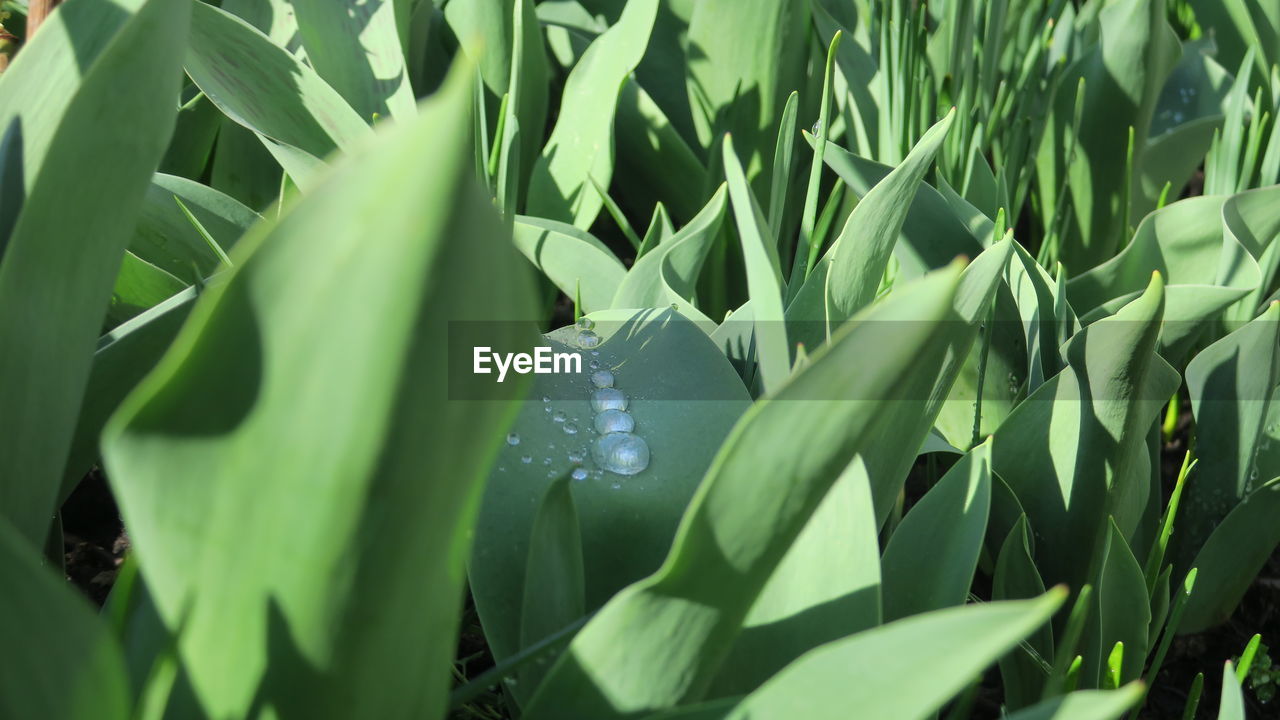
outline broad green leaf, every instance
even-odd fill
[[[1276,203],[1280,201],[1280,185],[1243,192],[1229,198],[1222,204],[1222,223],[1224,254],[1218,280],[1222,284],[1238,287],[1253,287],[1250,292],[1226,312],[1228,328],[1250,321],[1263,309],[1280,273],[1280,242],[1274,241],[1280,234],[1280,215],[1275,212]],[[1261,277],[1253,273],[1255,262]]]
[[[846,717],[851,707],[867,717],[907,720],[926,720],[974,678],[975,673],[986,667],[1047,621],[1066,599],[1066,590],[1056,589],[1034,600],[998,602],[936,611],[902,620],[825,645],[804,655],[745,698],[728,717],[732,720],[793,717],[820,718]]]
[[[829,304],[835,314],[833,319],[838,322],[853,315],[873,299],[889,258],[924,175],[929,168],[954,119],[954,114],[950,113],[925,134],[900,165],[862,197],[850,215],[832,249],[832,264],[827,285]]]
[[[1118,720],[1142,698],[1145,690],[1140,684],[1131,683],[1117,690],[1109,691],[1089,690],[1074,692],[1047,700],[1034,706],[1010,715],[1008,720]]]
[[[625,267],[604,244],[588,233],[570,224],[528,216],[516,216],[514,227],[514,242],[519,251],[569,298],[581,298],[583,313],[608,309],[626,275]]]
[[[575,66],[566,81],[556,125],[533,168],[527,201],[527,212],[584,228],[589,228],[603,206],[600,196],[590,187],[590,177],[606,188],[613,176],[614,158],[614,114],[623,82],[639,63],[644,54],[657,10],[658,0],[638,0],[628,3],[618,22],[597,38]]]
[[[208,97],[230,119],[255,132],[266,147],[299,187],[309,188],[326,157],[338,149],[346,149],[369,135],[368,124],[317,73],[246,22],[217,8],[198,1],[192,15],[190,45],[186,60],[186,72]]]
[[[175,121],[179,62],[191,8],[188,0],[73,4],[54,13],[41,32],[0,77],[0,124],[21,126],[27,194],[0,264],[0,461],[0,510],[27,540],[40,545],[45,538],[97,338],[120,263],[148,183],[162,155]]]
[[[113,327],[158,304],[186,288],[187,283],[130,252],[126,252],[116,278],[107,312],[107,323]]]
[[[126,720],[131,717],[129,692],[120,648],[104,622],[74,588],[40,562],[38,551],[5,519],[0,516],[0,562],[5,570],[5,591],[0,594],[0,643],[10,658],[0,676],[0,717],[23,718]]]
[[[991,494],[991,443],[990,439],[968,453],[939,480],[906,515],[889,540],[883,557],[885,620],[894,620],[931,611],[964,604],[973,579],[987,526]]]
[[[712,148],[726,131],[732,135],[736,155],[741,159],[754,192],[766,193],[771,157],[764,149],[772,147],[776,123],[790,92],[803,88],[809,26],[809,3],[801,0],[700,0],[692,5],[688,18],[686,78],[689,102],[696,136],[701,147]]]
[[[1192,567],[1198,568],[1198,576],[1179,628],[1179,633],[1193,633],[1209,629],[1227,620],[1280,541],[1280,524],[1274,521],[1280,511],[1280,479],[1274,479],[1250,493],[1225,517],[1197,555]]]
[[[843,471],[797,537],[751,607],[742,628],[711,689],[712,696],[748,693],[796,658],[823,644],[882,624],[880,559],[877,527],[866,468],[858,457]]]
[[[649,93],[634,80],[628,79],[623,85],[618,101],[615,120],[615,137],[617,148],[615,183],[619,185],[621,194],[640,207],[645,207],[661,202],[669,206],[679,221],[687,221],[698,213],[708,190],[708,171],[694,148],[690,147]],[[659,8],[659,24],[665,9]]]
[[[234,199],[211,188],[187,179],[163,174],[156,174],[147,190],[129,249],[140,258],[189,283],[194,283],[196,269],[205,277],[217,268],[219,259],[183,212],[175,199],[180,200],[223,250],[230,251],[249,227],[261,217]]]
[[[1270,409],[1272,392],[1280,382],[1280,306],[1273,304],[1261,316],[1200,352],[1186,367],[1186,382],[1195,417],[1197,466],[1194,479],[1187,484],[1174,539],[1176,565],[1184,571],[1208,538],[1232,510],[1260,484],[1256,456],[1265,438],[1264,431]]]
[[[278,200],[283,171],[280,165],[267,148],[251,130],[222,115],[210,171],[209,183],[211,187],[233,198],[256,211],[262,212]]]
[[[730,136],[725,136],[722,153],[727,181],[746,269],[748,290],[755,322],[756,355],[762,386],[766,392],[776,391],[791,374],[791,358],[783,302],[783,279],[776,245],[740,162],[734,152]]]
[[[180,98],[185,101],[178,110],[174,134],[159,166],[160,172],[187,178],[201,178],[209,162],[223,114],[193,85],[186,85]]]
[[[358,3],[343,3],[330,0],[292,0],[291,5],[309,65],[367,122],[372,122],[375,116],[390,116],[402,121],[412,117],[416,112],[415,96],[410,85],[397,27],[393,0],[364,0]]]
[[[1073,278],[1068,284],[1068,297],[1085,324],[1112,313],[1138,295],[1146,286],[1153,271],[1159,271],[1167,281],[1165,321],[1161,339],[1162,353],[1176,363],[1206,327],[1206,321],[1217,316],[1252,290],[1260,280],[1256,261],[1233,236],[1224,237],[1221,215],[1225,200],[1221,197],[1195,197],[1175,203],[1144,217],[1131,243],[1112,259]]]
[[[99,455],[99,437],[106,422],[130,391],[149,373],[166,350],[189,313],[196,295],[194,288],[188,289],[117,326],[100,338],[76,423],[74,434],[67,460],[57,504],[61,506],[79,481],[89,472]]]
[[[1197,21],[1207,32],[1211,29],[1224,62],[1233,67],[1241,62],[1248,48],[1253,47],[1259,50],[1257,61],[1260,69],[1264,71],[1272,65],[1280,62],[1280,10],[1264,0],[1189,0]]]
[[[1071,230],[1062,240],[1061,261],[1076,274],[1110,258],[1127,237],[1127,204],[1134,191],[1124,169],[1128,158],[1128,127],[1133,129],[1135,156],[1144,149],[1161,89],[1181,54],[1178,39],[1166,20],[1165,3],[1160,0],[1117,0],[1102,7],[1098,15],[1099,39],[1081,58],[1068,67],[1060,82],[1037,161],[1041,205],[1045,218],[1054,218],[1062,181],[1069,185]],[[1078,84],[1084,80],[1082,116],[1078,137],[1071,137]]]
[[[904,220],[898,242],[894,249],[894,256],[899,262],[901,279],[908,280],[916,278],[931,270],[944,266],[958,256],[975,257],[983,250],[982,246],[940,192],[927,183],[921,182]],[[859,198],[864,197],[894,169],[856,155],[828,141],[824,155],[825,164],[840,176]]]
[[[514,0],[512,11],[513,62],[507,91],[510,105],[521,130],[518,182],[519,196],[523,198],[530,174],[537,161],[545,131],[548,96],[548,70],[541,29],[534,12],[534,0]]]
[[[526,648],[571,624],[585,614],[585,587],[581,533],[569,475],[564,474],[549,485],[540,500],[534,517],[528,545],[529,549],[522,600],[520,628],[520,647]],[[518,691],[526,698],[545,672],[545,668],[534,666],[521,673]]]
[[[909,444],[873,446],[873,427],[887,423],[880,411],[892,403],[916,410],[914,415],[903,410],[892,420],[909,429],[927,413],[927,403],[915,395],[926,378],[931,388],[949,338],[937,329],[953,317],[952,302],[961,274],[953,268],[922,281],[843,327],[826,351],[820,351],[772,397],[757,402],[738,423],[718,453],[686,513],[668,559],[656,574],[621,591],[581,630],[527,707],[526,718],[606,718],[662,709],[699,699],[732,645],[752,604],[843,468],[860,452],[913,458],[927,428]],[[876,363],[857,362],[875,356]]]
[[[727,194],[723,185],[698,215],[678,232],[663,241],[640,258],[623,278],[611,303],[616,308],[665,307],[677,302],[683,311],[690,308],[696,289],[696,283],[707,255],[722,226],[726,208]]]
[[[503,342],[525,338],[517,321],[533,300],[527,272],[504,239],[502,225],[467,173],[469,69],[463,67],[416,120],[388,129],[366,153],[343,162],[275,221],[258,224],[234,252],[235,267],[226,283],[206,290],[165,357],[121,407],[103,435],[105,464],[158,612],[170,630],[182,626],[178,656],[205,715],[238,718],[258,706],[307,717],[435,716],[445,709],[452,646],[437,641],[457,632],[464,564],[483,477],[514,409],[509,402],[522,383],[485,384],[470,403],[453,397],[445,383],[449,325],[487,320]]]
[[[1123,643],[1123,664],[1119,671],[1121,684],[1141,678],[1150,643],[1147,632],[1151,617],[1148,592],[1142,570],[1120,531],[1112,520],[1109,525],[1102,566],[1093,597],[1098,607],[1091,614],[1090,631],[1098,634],[1092,639],[1086,638],[1081,681],[1100,686],[1105,668],[1106,656],[1117,643]]]
[[[1100,567],[1107,513],[1113,514],[1123,534],[1134,532],[1146,507],[1152,482],[1146,436],[1159,411],[1178,385],[1177,373],[1154,352],[1164,309],[1163,282],[1154,274],[1146,291],[1112,317],[1100,320],[1072,337],[1063,350],[1067,368],[1044,383],[1014,411],[995,434],[993,467],[1017,495],[1037,535],[1038,564],[1046,583],[1064,582],[1077,589],[1089,580],[1091,567]]]
[[[1041,628],[1026,639],[1025,643],[999,660],[999,665],[1006,706],[1012,709],[1026,707],[1040,698],[1046,677],[1043,663],[1051,661],[1054,656],[1054,638],[1051,628]],[[1042,595],[1046,590],[1034,563],[1030,530],[1024,513],[1005,538],[998,554],[992,581],[992,600],[1025,599]]]
[[[490,475],[478,522],[476,542],[469,568],[471,588],[487,640],[496,658],[505,659],[520,649],[520,598],[525,586],[542,581],[525,573],[536,506],[553,479],[579,467],[590,475],[571,484],[581,527],[587,610],[597,609],[620,589],[657,569],[669,548],[681,516],[719,444],[749,405],[750,397],[730,365],[701,329],[678,313],[667,309],[609,311],[587,315],[601,341],[592,354],[577,345],[578,329],[572,326],[551,332],[538,342],[556,352],[582,353],[581,374],[538,374],[512,429],[519,443],[503,448]],[[632,477],[604,471],[592,456],[595,415],[591,405],[593,362],[614,375],[614,387],[630,398],[626,411],[636,423],[634,431],[650,449],[649,467]]]

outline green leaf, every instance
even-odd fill
[[[578,514],[573,497],[569,476],[565,473],[549,485],[540,500],[534,517],[528,545],[529,555],[525,567],[525,582],[521,608],[520,647],[527,648],[581,618],[585,613],[585,588],[582,541]],[[521,673],[518,690],[525,698],[534,689],[546,670],[535,665]]]
[[[608,309],[626,275],[626,269],[607,247],[592,235],[569,224],[528,216],[515,216],[514,241],[517,248],[564,293],[571,298],[581,297],[584,313]]]
[[[1010,715],[1008,720],[1119,720],[1124,713],[1135,705],[1144,694],[1144,688],[1140,684],[1131,683],[1117,690],[1109,691],[1090,690],[1074,692],[1047,700],[1034,706]]]
[[[68,455],[57,505],[61,506],[71,492],[98,459],[100,434],[108,419],[132,389],[149,373],[166,350],[189,313],[196,295],[194,288],[188,289],[117,326],[99,340]]]
[[[1072,279],[1068,284],[1068,297],[1085,324],[1110,314],[1133,299],[1146,287],[1152,271],[1158,271],[1166,280],[1166,323],[1161,338],[1162,354],[1176,364],[1204,329],[1206,320],[1217,316],[1249,293],[1259,281],[1257,262],[1233,237],[1223,237],[1222,212],[1225,200],[1221,197],[1197,197],[1174,203],[1150,214],[1142,221],[1131,243],[1112,259]]]
[[[639,0],[628,3],[619,21],[593,42],[566,80],[557,122],[541,155],[533,167],[527,200],[527,212],[588,229],[603,206],[600,196],[589,186],[588,177],[607,187],[613,176],[614,156],[614,113],[623,82],[639,63],[647,46],[658,7],[658,0]]]
[[[762,195],[769,189],[763,184],[771,176],[766,153],[775,137],[775,124],[791,91],[805,87],[805,65],[808,53],[809,3],[802,0],[701,0],[689,6],[687,36],[682,44],[687,48],[686,76],[694,129],[700,146],[711,149],[726,132],[732,135],[736,154],[741,158],[753,190]]]
[[[1031,635],[1022,646],[999,661],[1006,706],[1012,709],[1026,707],[1040,698],[1046,676],[1044,663],[1054,658],[1054,637],[1050,628],[1042,628]],[[1032,550],[1032,538],[1025,514],[1023,514],[1004,540],[999,552],[992,580],[992,599],[997,600],[1023,599],[1039,596],[1046,591],[1034,562]]]
[[[722,186],[698,215],[678,232],[663,240],[639,259],[623,278],[611,303],[616,308],[668,307],[673,303],[679,304],[682,312],[691,310],[697,281],[706,257],[722,227],[727,203],[726,189]]]
[[[337,149],[346,149],[370,135],[368,124],[316,72],[245,21],[202,2],[194,4],[189,51],[186,60],[187,73],[213,103],[230,119],[253,131],[298,186],[306,190],[314,182],[325,158]]]
[[[1154,274],[1145,293],[1111,317],[1099,321],[1072,337],[1063,350],[1068,367],[1048,380],[1016,408],[995,434],[993,467],[1015,492],[1037,533],[1038,564],[1046,583],[1064,582],[1077,589],[1090,579],[1090,567],[1100,562],[1108,514],[1113,514],[1123,535],[1134,532],[1147,505],[1152,481],[1146,433],[1178,383],[1177,373],[1154,352],[1164,310],[1163,282]]]
[[[1233,665],[1231,661],[1227,661],[1224,666],[1222,687],[1217,720],[1246,720],[1243,694],[1240,682],[1236,679]]]
[[[551,332],[538,342],[556,352],[582,352],[582,373],[538,374],[512,429],[520,441],[503,449],[490,475],[478,521],[476,542],[469,569],[472,592],[489,646],[497,659],[505,659],[520,649],[520,597],[526,585],[526,568],[535,510],[552,479],[580,467],[590,475],[571,487],[581,524],[588,612],[601,606],[620,589],[657,569],[666,554],[680,518],[720,442],[751,401],[735,371],[700,328],[669,309],[600,311],[587,316],[601,341],[591,355],[576,344],[578,329],[572,326]],[[629,398],[627,412],[635,422],[634,433],[646,442],[652,457],[646,470],[629,477],[604,472],[591,454],[595,413],[591,406],[593,362],[614,374],[614,386]],[[541,582],[529,575],[528,583]]]
[[[0,564],[5,568],[5,591],[0,594],[0,643],[12,660],[0,676],[0,716],[8,718],[99,718],[103,720],[124,720],[131,717],[129,692],[120,648],[104,622],[74,588],[41,564],[37,550],[10,523],[0,516]],[[52,31],[47,24],[42,32]]]
[[[823,644],[882,624],[880,552],[875,515],[866,468],[858,457],[843,471],[788,550],[752,606],[740,632],[709,693],[716,696],[746,694],[803,653]]]
[[[1141,678],[1150,644],[1147,632],[1151,617],[1149,597],[1142,570],[1119,529],[1112,520],[1109,525],[1102,568],[1095,589],[1094,597],[1097,607],[1090,617],[1094,636],[1087,635],[1083,649],[1083,680],[1101,688],[1107,668],[1107,654],[1119,643],[1123,645],[1123,659],[1119,671],[1119,685]]]
[[[1185,570],[1195,555],[1226,516],[1259,485],[1259,473],[1256,458],[1263,443],[1274,388],[1280,383],[1280,305],[1273,304],[1261,316],[1200,352],[1186,367],[1186,382],[1195,418],[1197,467],[1193,481],[1187,484],[1177,533],[1173,536],[1177,567]]]
[[[906,515],[889,540],[883,557],[885,620],[894,620],[931,611],[964,604],[976,569],[988,520],[991,494],[991,443],[989,439],[968,453],[941,478]]]
[[[725,441],[686,513],[668,560],[657,574],[618,593],[580,632],[527,707],[526,718],[606,718],[666,708],[699,698],[734,641],[752,604],[841,471],[860,451],[913,459],[923,434],[906,445],[899,430],[897,445],[871,446],[874,426],[886,424],[880,412],[891,402],[915,410],[892,419],[909,429],[927,413],[927,404],[912,394],[926,377],[931,387],[949,339],[937,329],[949,319],[959,274],[954,268],[921,282],[845,326],[825,352],[821,351],[773,397],[756,402]],[[841,397],[845,402],[802,402]],[[855,362],[875,355],[877,363]]]
[[[1043,218],[1054,218],[1062,181],[1067,183],[1070,195],[1068,234],[1062,240],[1061,261],[1076,274],[1110,258],[1129,235],[1125,225],[1131,192],[1126,168],[1129,138],[1126,128],[1132,128],[1136,163],[1139,167],[1160,92],[1180,55],[1179,39],[1167,23],[1165,3],[1161,0],[1119,0],[1103,6],[1098,14],[1098,42],[1068,68],[1060,82],[1037,161]],[[1082,115],[1078,138],[1071,136],[1079,80],[1084,80]]]
[[[925,720],[973,679],[974,675],[1010,649],[1051,617],[1067,597],[1065,589],[1056,589],[1034,600],[998,602],[936,611],[892,623],[823,646],[801,657],[743,700],[728,717],[734,720],[771,717],[843,717],[852,707],[867,717]]]
[[[309,65],[367,122],[372,122],[375,115],[390,116],[403,122],[416,114],[416,99],[410,85],[397,27],[393,0],[364,0],[359,3],[335,3],[328,0],[292,0],[290,5],[295,15],[299,34]]]
[[[163,360],[116,413],[104,434],[104,460],[131,536],[139,549],[140,571],[167,627],[182,627],[178,655],[204,714],[213,717],[243,716],[256,706],[304,716],[435,715],[445,708],[453,647],[435,640],[456,633],[463,586],[463,566],[485,472],[501,440],[520,383],[486,385],[473,402],[455,402],[443,382],[450,324],[485,319],[503,341],[527,337],[516,321],[533,300],[527,273],[503,238],[503,227],[468,175],[468,68],[462,67],[417,119],[380,136],[369,151],[338,166],[276,221],[258,225],[237,248],[227,284],[207,289]]]
[[[197,229],[183,213],[175,198],[180,200],[224,250],[229,251],[252,224],[261,219],[259,215],[232,198],[211,188],[183,178],[157,173],[147,190],[129,249],[140,258],[189,283],[194,283],[193,264],[205,278],[218,267],[219,259]]]
[[[178,278],[138,257],[130,252],[126,252],[114,285],[107,313],[108,325],[115,326],[160,303],[186,288],[187,284]]]
[[[741,165],[733,150],[731,138],[726,136],[723,143],[723,160],[747,274],[748,294],[752,303],[755,325],[756,356],[763,388],[767,392],[774,392],[792,374],[787,329],[784,322],[783,279],[776,245],[768,230],[768,226]]]
[[[124,3],[72,4],[50,17],[43,30],[0,77],[0,125],[20,125],[27,193],[0,265],[0,467],[0,510],[31,543],[43,544],[90,367],[92,350],[143,195],[173,128],[180,61],[190,2],[136,1]]]
[[[864,307],[874,298],[886,265],[922,180],[947,134],[955,117],[953,111],[924,135],[900,165],[862,197],[850,215],[832,249],[832,265],[827,286],[830,307],[833,311],[833,320],[842,321]]]
[[[1198,577],[1179,627],[1179,633],[1192,633],[1206,630],[1227,620],[1280,541],[1280,524],[1274,521],[1280,511],[1280,477],[1263,485],[1248,495],[1225,517],[1200,550],[1192,566],[1198,569]]]

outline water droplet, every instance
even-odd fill
[[[583,316],[578,318],[574,326],[580,330],[592,330],[595,326],[595,322],[586,316]]]
[[[598,370],[592,374],[591,379],[592,383],[598,388],[609,388],[613,387],[614,381],[614,374],[608,370]]]
[[[576,465],[582,463],[584,459],[584,454],[580,451],[577,451],[569,453],[568,458],[569,462]]]
[[[596,370],[601,366],[598,360],[593,359],[589,362],[589,366],[592,370]]]
[[[602,412],[595,417],[594,424],[595,429],[602,435],[606,435],[610,433],[628,433],[633,431],[635,427],[635,422],[631,415],[621,410],[609,409]]]
[[[611,486],[611,489],[615,490],[619,490],[621,488],[621,484],[617,482],[613,482]]]
[[[635,475],[647,468],[650,460],[650,453],[646,442],[641,438],[630,433],[612,433],[598,438],[592,445],[592,456],[596,463],[606,470],[622,475]]]
[[[574,469],[571,473],[571,478],[576,481],[580,481],[585,480],[588,476],[588,471],[581,467],[579,467]]]
[[[813,124],[811,128],[811,134],[815,136],[815,137],[819,135],[822,130],[822,124],[820,119]]]
[[[552,478],[556,477],[558,473],[557,472],[556,470],[552,469],[553,470],[549,470],[546,476],[548,478]]]
[[[573,435],[578,433],[579,429],[577,425],[572,423],[566,423],[563,427],[563,429],[566,434]]]
[[[553,422],[560,423],[564,423],[567,418],[566,414],[562,411],[556,411],[552,417]]]
[[[533,460],[532,456],[528,455],[523,455],[520,459],[521,463],[526,464],[530,464]]]
[[[520,441],[520,436],[516,433],[512,432],[507,435],[506,439],[506,443],[510,446],[515,446],[519,445]]]
[[[545,403],[550,403],[552,399],[548,396],[543,396],[542,398],[542,402]]]
[[[620,391],[614,388],[601,388],[592,393],[591,400],[591,406],[594,412],[599,413],[609,409],[626,410],[628,403],[626,396]]]
[[[546,457],[543,461],[543,465],[545,466],[549,466],[552,462],[551,458],[550,457]]]
[[[595,350],[591,350],[591,355],[597,357],[600,355],[599,351]]]
[[[600,344],[600,339],[597,334],[590,330],[581,330],[577,335],[576,342],[579,347],[588,349],[596,347]]]

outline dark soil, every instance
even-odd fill
[[[115,580],[129,543],[113,497],[101,472],[96,469],[83,479],[62,507],[64,565],[67,578],[98,606],[103,604]]]

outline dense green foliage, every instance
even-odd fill
[[[1253,0],[378,0],[68,0],[24,38],[25,3],[5,2],[21,48],[0,79],[0,719],[524,717],[533,720],[832,718],[1109,720],[1139,716],[1178,634],[1211,633],[1231,618],[1280,543],[1280,73],[1280,4]],[[101,613],[60,582],[60,508],[90,470],[105,473],[133,545]],[[1186,717],[1241,720],[1273,697],[1277,677],[1259,636],[1234,658],[1216,657],[1186,689]],[[499,349],[545,345],[583,359],[585,371],[456,385],[462,327]],[[476,678],[458,652],[459,626],[473,609],[495,665]],[[599,454],[606,421],[626,423],[629,456]],[[1175,475],[1164,445],[1174,440],[1187,456]]]

